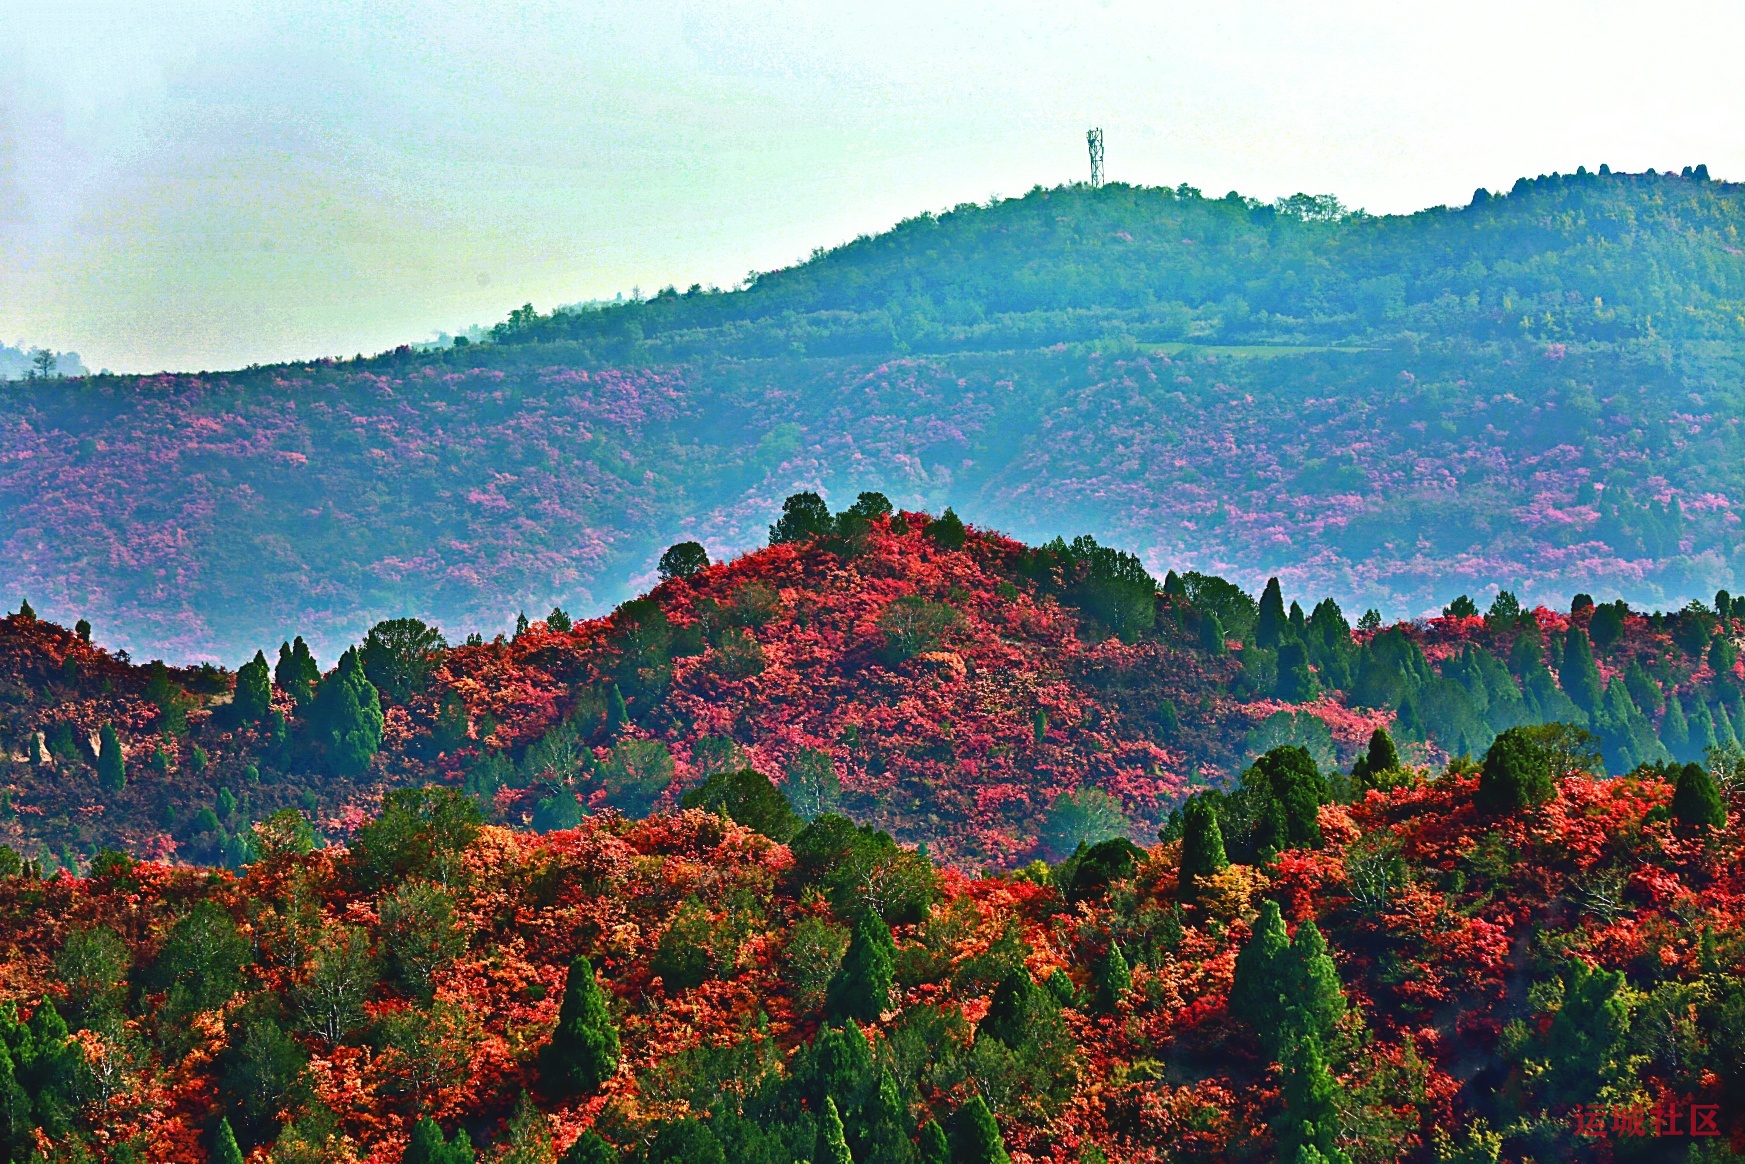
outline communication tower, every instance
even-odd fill
[[[1104,182],[1104,144],[1103,131],[1100,127],[1088,130],[1086,137],[1090,158],[1091,171],[1090,184],[1092,188],[1099,188]]]

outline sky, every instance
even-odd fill
[[[1327,191],[1375,213],[1410,212],[1551,170],[1675,168],[1704,162],[1714,177],[1745,181],[1745,92],[1732,57],[1745,38],[1745,5],[1734,3],[1284,3],[1079,0],[1069,3],[761,3],[661,0],[611,4],[178,0],[176,4],[5,0],[0,22],[0,343],[77,351],[90,369],[195,371],[377,350],[499,320],[524,301],[539,307],[695,283],[724,286],[922,212],[1084,178],[1086,128],[1105,129],[1109,179],[1270,197]]]

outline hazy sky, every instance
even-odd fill
[[[1099,0],[1052,4],[666,2],[527,4],[181,0],[154,4],[0,1],[0,339],[77,350],[92,369],[195,369],[366,351],[498,319],[525,300],[540,306],[694,281],[724,285],[922,211],[1083,177],[1087,126],[1106,128],[1109,178],[1261,196],[1327,191],[1378,213],[1467,200],[1474,188],[1579,165],[1658,169],[1705,162],[1716,178],[1745,179],[1745,95],[1735,54],[1745,39],[1745,5],[1726,3],[1297,4]]]

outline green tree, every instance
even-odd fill
[[[906,596],[892,600],[878,617],[877,624],[885,639],[885,653],[888,663],[898,665],[925,652],[932,651],[943,645],[948,635],[962,623],[960,612],[948,604],[932,601],[916,596]]]
[[[218,1127],[214,1136],[212,1151],[210,1156],[211,1164],[243,1164],[243,1156],[240,1149],[228,1118],[221,1117]]]
[[[1455,618],[1466,619],[1478,616],[1478,608],[1469,595],[1461,594],[1448,606],[1443,608],[1442,614],[1446,618]]]
[[[828,507],[816,492],[804,491],[790,496],[784,501],[781,517],[770,527],[769,540],[772,546],[809,540],[830,531],[833,523]]]
[[[129,972],[134,961],[127,945],[111,928],[100,926],[72,930],[55,959],[56,974],[66,989],[68,1012],[77,1028],[95,1029],[107,1020],[121,1015],[126,999]]]
[[[1546,1047],[1555,1085],[1568,1098],[1591,1095],[1604,1074],[1614,1066],[1613,1061],[1629,1028],[1629,1008],[1620,991],[1626,981],[1622,972],[1589,967],[1579,959],[1572,959],[1563,973],[1563,1002],[1546,1034]]]
[[[424,881],[405,882],[378,902],[381,941],[385,948],[389,971],[413,997],[427,1003],[434,997],[435,974],[466,950],[467,938],[457,924],[452,896],[443,889]]]
[[[447,645],[441,631],[415,618],[403,618],[379,622],[370,629],[363,644],[361,656],[365,676],[391,701],[403,705],[414,695],[424,690]]]
[[[248,1141],[257,1143],[272,1138],[279,1128],[278,1114],[301,1089],[308,1057],[299,1044],[282,1030],[273,1018],[244,1006],[241,1019],[229,1022],[229,1042],[220,1062],[220,1088],[229,1109]]]
[[[274,682],[292,697],[299,707],[307,704],[313,699],[316,686],[321,678],[319,667],[301,636],[296,636],[294,643],[281,645],[274,675]]]
[[[855,1164],[847,1145],[843,1124],[834,1099],[826,1096],[820,1128],[819,1142],[816,1158],[818,1164]]]
[[[1094,844],[1125,834],[1131,823],[1116,798],[1100,788],[1088,786],[1058,795],[1050,804],[1043,822],[1042,839],[1049,850],[1057,854],[1071,853],[1081,844]]]
[[[118,794],[125,788],[126,780],[124,751],[113,724],[105,723],[100,730],[98,762],[97,766],[99,782],[102,788],[112,795]]]
[[[749,768],[736,771],[714,773],[700,786],[685,793],[681,799],[681,807],[698,808],[723,815],[776,841],[786,843],[798,832],[801,822],[786,798],[767,777]]]
[[[1278,578],[1274,577],[1268,579],[1259,604],[1258,618],[1255,628],[1255,643],[1265,650],[1276,650],[1280,641],[1288,632],[1289,624],[1282,598],[1282,593]]]
[[[820,749],[802,746],[789,760],[784,771],[783,793],[801,820],[810,822],[835,809],[840,796],[841,785],[831,754]]]
[[[588,1130],[583,1132],[562,1157],[561,1164],[619,1164],[620,1154],[594,1130]]]
[[[1281,1160],[1319,1159],[1330,1164],[1347,1164],[1349,1158],[1337,1143],[1341,1131],[1339,1115],[1340,1090],[1325,1061],[1321,1039],[1312,1032],[1298,1032],[1289,1039],[1284,1054],[1284,1106],[1274,1130]],[[1318,1156],[1307,1155],[1311,1148]]]
[[[952,1164],[951,1148],[945,1131],[937,1121],[929,1120],[921,1125],[918,1136],[917,1155],[918,1164]]]
[[[1284,980],[1288,1025],[1315,1034],[1324,1041],[1331,1037],[1338,1021],[1345,1013],[1346,1005],[1336,967],[1328,953],[1324,938],[1311,918],[1300,923],[1284,961]]]
[[[907,1133],[908,1115],[906,1106],[902,1101],[890,1068],[880,1070],[878,1087],[868,1104],[862,1120],[866,1124],[865,1146],[860,1164],[915,1164],[915,1148]]]
[[[977,1093],[959,1108],[954,1120],[951,1164],[1010,1164],[1010,1157],[992,1113],[981,1096]]]
[[[1500,734],[1487,751],[1481,772],[1476,800],[1483,809],[1494,813],[1514,812],[1549,800],[1555,793],[1549,759],[1528,728],[1513,728]]]
[[[465,1129],[457,1129],[452,1143],[446,1140],[440,1126],[434,1120],[426,1116],[418,1119],[414,1125],[409,1143],[402,1157],[402,1164],[474,1164],[476,1156]]]
[[[1381,774],[1399,770],[1401,766],[1397,749],[1390,735],[1384,727],[1377,727],[1372,732],[1366,753],[1358,757],[1352,769],[1352,783],[1355,788],[1364,789],[1376,787]]]
[[[1265,900],[1251,937],[1237,956],[1229,1003],[1230,1013],[1267,1038],[1283,1022],[1290,941],[1278,904],[1274,901]]]
[[[152,982],[166,993],[166,1017],[177,1021],[199,1012],[215,1009],[230,999],[242,986],[242,970],[250,959],[250,944],[223,908],[211,899],[197,902],[187,914],[172,926],[153,966]]]
[[[605,996],[586,957],[577,957],[570,965],[556,1030],[539,1055],[540,1078],[547,1092],[556,1097],[574,1097],[593,1092],[617,1071],[620,1055],[619,1034],[608,1013]]]
[[[1687,763],[1679,769],[1670,808],[1673,819],[1682,830],[1689,832],[1701,832],[1724,827],[1727,819],[1726,805],[1712,775],[1698,763]]]
[[[1207,797],[1197,795],[1189,799],[1183,807],[1182,822],[1182,846],[1179,873],[1179,889],[1183,900],[1191,900],[1195,892],[1194,878],[1209,877],[1226,869],[1228,862],[1215,808]]]
[[[828,987],[826,1009],[833,1018],[875,1021],[890,1007],[895,975],[895,948],[889,925],[872,910],[865,910],[859,916],[841,966]]]
[[[708,567],[710,562],[704,546],[694,541],[686,541],[671,546],[662,554],[657,567],[659,576],[663,582],[675,579],[689,579]]]
[[[36,1124],[29,1095],[17,1078],[13,1058],[4,1042],[0,1042],[0,1160],[12,1164],[29,1159],[34,1146],[34,1131]]]
[[[477,836],[484,819],[476,801],[458,790],[433,786],[424,788],[396,790],[385,795],[381,815],[359,829],[350,850],[350,861],[357,877],[367,886],[377,887],[414,877],[424,877],[446,886],[460,873],[461,855]]]
[[[1667,695],[1666,710],[1659,732],[1660,740],[1674,761],[1688,761],[1692,759],[1690,730],[1679,695],[1674,691]]]
[[[352,648],[342,656],[334,674],[321,683],[311,707],[311,720],[331,766],[339,776],[358,777],[368,769],[371,759],[380,748],[385,722],[376,687],[367,678],[356,650]]]
[[[1111,941],[1108,951],[1096,964],[1093,970],[1093,980],[1095,988],[1093,1003],[1096,1010],[1105,1014],[1114,1013],[1120,1000],[1132,989],[1132,978],[1129,964],[1118,942]]]
[[[233,700],[234,713],[240,722],[253,724],[265,718],[271,706],[271,683],[268,665],[263,653],[257,650],[253,659],[238,669]]]
[[[928,524],[925,531],[929,539],[942,549],[949,551],[961,550],[967,541],[967,531],[964,524],[951,508],[947,508],[941,516]]]
[[[1592,713],[1598,708],[1603,694],[1601,680],[1587,633],[1576,626],[1566,636],[1562,659],[1558,677],[1564,693],[1584,712]]]

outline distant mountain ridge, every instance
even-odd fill
[[[1375,218],[1306,195],[1271,205],[1179,189],[1063,187],[913,220],[721,294],[695,290],[548,316],[520,309],[483,344],[198,376],[100,377],[0,387],[0,540],[7,602],[27,598],[52,618],[92,617],[115,642],[144,655],[235,661],[298,632],[330,656],[379,618],[415,612],[457,632],[506,628],[519,609],[600,611],[646,587],[664,546],[694,536],[717,558],[757,547],[783,496],[810,487],[837,501],[877,488],[904,507],[960,510],[1027,541],[1086,532],[1139,554],[1151,570],[1202,568],[1255,587],[1275,573],[1294,589],[1409,617],[1488,584],[1551,603],[1578,589],[1667,609],[1740,583],[1745,399],[1745,186],[1709,180],[1699,166],[1686,174],[1551,174],[1459,208]]]

